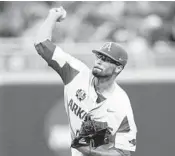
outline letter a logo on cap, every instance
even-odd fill
[[[112,43],[110,42],[109,42],[105,44],[99,49],[108,49],[108,53],[111,49],[111,47]]]

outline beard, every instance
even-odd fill
[[[100,78],[106,78],[112,76],[106,73],[101,69],[97,68],[93,68],[92,71],[92,73],[95,77]]]
[[[97,68],[93,68],[92,70],[92,74],[96,77],[102,77],[103,73],[102,69]]]
[[[106,79],[110,78],[114,75],[116,75],[115,70],[111,71],[96,67],[94,67],[93,66],[92,71],[93,76],[98,78],[99,79]]]

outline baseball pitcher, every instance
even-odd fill
[[[52,32],[56,22],[62,22],[66,16],[66,12],[63,7],[51,9],[45,21],[38,32],[35,43],[35,47],[38,53],[48,64],[52,68],[60,75],[64,84],[64,94],[65,108],[67,113],[72,140],[71,145],[72,156],[129,156],[136,148],[136,136],[137,130],[129,98],[123,89],[116,83],[115,79],[124,68],[127,62],[128,57],[127,53],[123,47],[116,43],[112,42],[105,43],[101,48],[91,51],[95,54],[96,58],[93,69],[89,69],[86,65],[69,54],[63,51],[62,49],[51,42]]]

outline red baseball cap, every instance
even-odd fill
[[[128,55],[124,48],[120,45],[116,43],[112,42],[108,42],[106,43],[98,50],[92,50],[93,53],[99,53],[109,57],[110,58],[115,61],[123,65],[124,67],[126,64],[128,59]]]

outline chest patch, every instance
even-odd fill
[[[80,89],[78,89],[76,93],[76,96],[79,101],[81,101],[85,99],[86,98],[86,94],[84,90]]]

